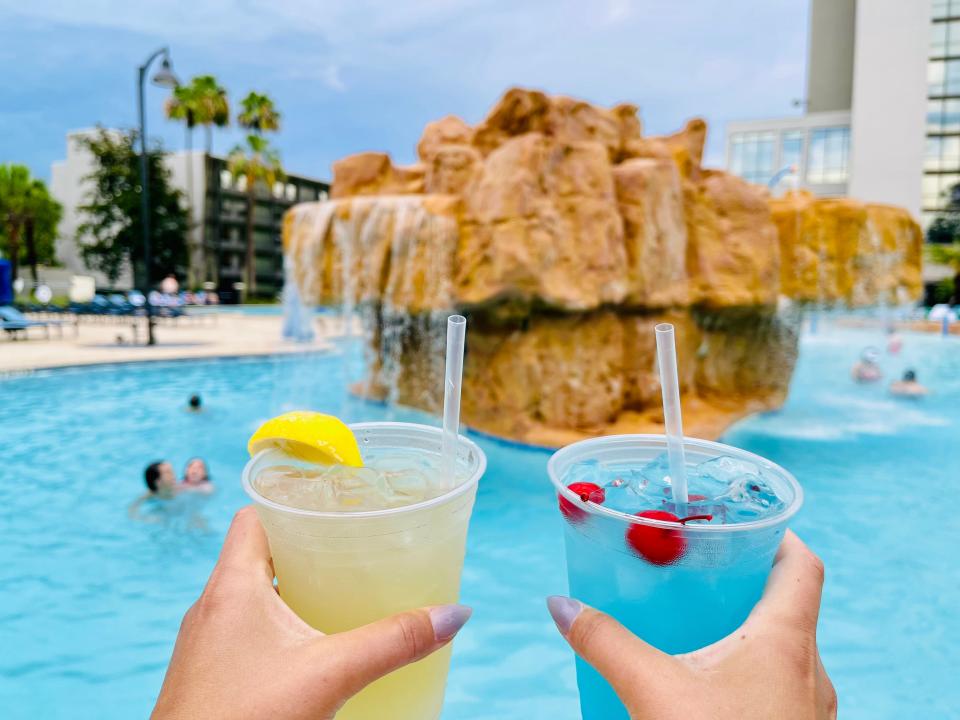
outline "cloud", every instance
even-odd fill
[[[346,90],[346,86],[341,77],[339,65],[331,64],[324,69],[323,76],[324,81],[328,87],[337,91],[342,92]]]
[[[0,160],[22,158],[44,175],[50,161],[62,154],[63,134],[72,126],[132,123],[131,72],[155,46],[170,44],[177,72],[186,77],[204,72],[214,72],[236,97],[252,87],[274,94],[284,115],[284,131],[277,139],[286,160],[315,175],[325,175],[331,160],[361,149],[383,149],[408,162],[424,122],[451,112],[477,122],[504,89],[512,85],[533,86],[606,104],[627,100],[640,105],[646,129],[651,133],[671,132],[693,115],[703,115],[711,125],[706,158],[722,160],[723,124],[733,119],[790,113],[790,100],[803,94],[806,10],[793,0],[684,0],[601,0],[593,4],[575,0],[326,0],[323,4],[289,0],[88,0],[80,4],[53,0],[0,0],[0,62],[19,68],[0,79],[0,92],[7,106],[44,116],[51,129],[42,137],[14,144],[0,136]],[[151,126],[176,148],[183,134],[179,127],[154,119]],[[158,118],[159,91],[150,89],[151,118]],[[0,107],[0,126],[15,122]]]

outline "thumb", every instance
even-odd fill
[[[561,596],[552,596],[547,599],[548,608],[561,633],[578,655],[595,668],[610,684],[625,703],[651,695],[668,676],[676,671],[676,661],[670,656],[656,649],[636,636],[610,616],[587,606],[574,599]]]
[[[427,656],[449,643],[472,615],[472,609],[464,605],[450,604],[403,612],[347,632],[325,637],[326,647],[329,651],[331,643],[337,656],[350,659],[351,665],[347,689],[352,696],[371,683],[393,671]]]

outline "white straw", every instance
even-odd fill
[[[443,480],[450,486],[455,485],[456,456],[459,431],[461,396],[466,326],[466,318],[460,315],[451,315],[448,319],[447,328],[442,445],[442,462]]]
[[[674,331],[674,325],[667,323],[662,323],[655,326],[658,361],[662,393],[663,408],[672,494],[674,505],[681,509],[688,503],[687,479],[685,465],[678,372]]]

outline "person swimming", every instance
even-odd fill
[[[894,355],[899,354],[903,346],[903,341],[893,325],[887,327],[887,353]]]
[[[868,347],[861,352],[860,360],[852,367],[851,374],[854,381],[860,383],[869,383],[879,381],[882,377],[882,371],[878,364],[879,357],[879,353],[876,348]]]
[[[180,489],[184,491],[206,493],[208,494],[214,491],[214,486],[210,479],[208,469],[206,463],[202,458],[194,457],[189,460],[184,469],[183,478],[180,485]]]
[[[144,481],[148,491],[132,502],[128,508],[128,517],[135,520],[146,522],[158,522],[157,517],[151,513],[145,514],[141,511],[149,501],[158,500],[169,500],[175,496],[180,489],[172,465],[167,461],[161,460],[150,463],[144,470]]]
[[[202,404],[202,400],[200,394],[192,394],[188,401],[188,411],[197,413],[203,411]]]
[[[144,479],[150,495],[161,497],[170,497],[176,493],[177,489],[177,483],[174,471],[172,465],[167,461],[156,461],[147,466],[144,472]]]
[[[892,382],[890,386],[890,392],[895,395],[906,397],[920,397],[928,394],[928,389],[918,382],[916,372],[909,368],[904,374],[901,380]]]

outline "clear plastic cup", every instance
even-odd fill
[[[790,473],[764,458],[728,445],[690,438],[683,439],[688,473],[698,464],[723,455],[746,461],[758,467],[762,477],[785,503],[782,512],[753,521],[727,525],[707,524],[680,525],[626,514],[583,499],[567,488],[566,476],[576,464],[595,460],[602,465],[645,465],[668,450],[665,435],[622,435],[596,438],[574,443],[556,452],[548,461],[548,474],[561,500],[569,502],[577,512],[562,513],[570,595],[611,615],[644,640],[667,653],[685,653],[713,643],[736,629],[744,621],[761,594],[788,521],[801,508],[802,489]],[[577,675],[583,720],[614,720],[629,717],[610,686],[594,669],[577,657]],[[628,531],[635,526],[668,529],[681,554],[673,561],[660,564],[640,555],[627,540]],[[685,515],[708,514],[716,509],[693,498],[684,510]]]
[[[438,497],[404,507],[362,512],[321,512],[298,509],[269,500],[256,492],[254,480],[261,471],[277,464],[291,465],[290,458],[273,450],[261,451],[249,461],[242,475],[243,488],[253,500],[269,540],[281,597],[308,624],[328,634],[349,630],[407,609],[457,602],[468,527],[478,482],[486,467],[486,457],[476,444],[460,435],[457,448],[456,481],[451,490]],[[382,678],[348,701],[337,715],[338,720],[366,720],[388,716],[397,720],[432,720],[440,716],[451,651],[450,645],[427,658]],[[351,425],[363,455],[376,448],[415,449],[435,456],[435,467],[440,468],[442,429],[409,423],[362,423]]]

